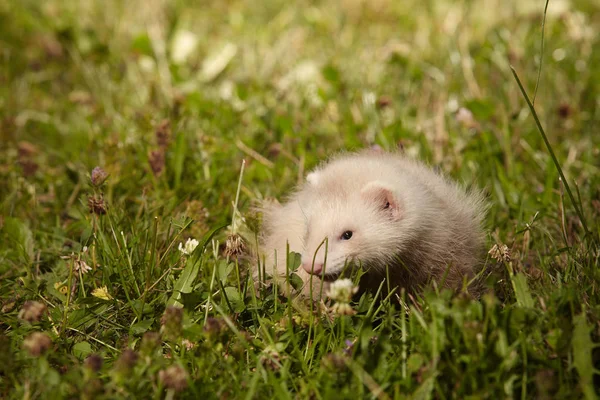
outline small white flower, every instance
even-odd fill
[[[195,239],[188,238],[184,246],[180,241],[178,248],[180,252],[186,255],[190,255],[195,249],[198,245],[199,241]]]
[[[333,282],[330,286],[327,296],[339,303],[348,303],[351,301],[352,295],[358,291],[358,287],[353,285],[353,282],[349,279],[345,278],[343,279],[339,279]]]

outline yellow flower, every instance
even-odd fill
[[[94,289],[92,292],[92,296],[105,300],[111,300],[112,296],[109,294],[106,286],[105,286]]]

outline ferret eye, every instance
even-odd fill
[[[385,209],[389,209],[390,207],[390,203],[389,201],[385,203],[384,208]]]
[[[351,231],[346,231],[341,235],[340,239],[343,240],[348,240],[352,238],[353,232]]]

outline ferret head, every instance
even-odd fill
[[[393,260],[402,244],[402,224],[405,212],[402,199],[392,186],[382,181],[355,182],[323,181],[316,172],[307,177],[309,188],[314,191],[310,203],[306,208],[307,229],[304,243],[305,247],[302,256],[302,268],[309,273],[332,280],[337,279],[347,265],[361,265],[367,269],[379,266]]]

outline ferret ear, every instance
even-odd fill
[[[317,171],[313,171],[307,175],[306,179],[309,184],[313,186],[317,185],[319,180],[319,175]]]
[[[394,220],[402,219],[403,211],[399,200],[390,187],[379,181],[373,181],[364,186],[360,193],[367,201],[374,202],[380,207],[382,211],[389,213]]]

